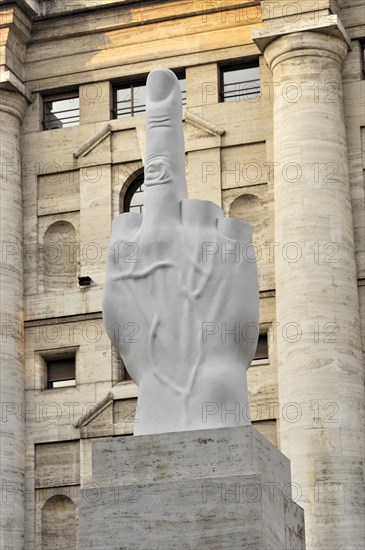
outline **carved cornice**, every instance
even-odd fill
[[[21,80],[10,70],[3,70],[3,67],[0,67],[0,91],[4,90],[5,91],[16,93],[20,95],[25,99],[26,99],[28,103],[32,103],[33,99],[32,95],[27,91],[25,86]]]
[[[0,11],[5,6],[11,5],[12,6],[16,6],[28,16],[29,18],[34,19],[39,16],[41,12],[40,7],[40,2],[37,0],[0,0]]]
[[[272,72],[278,64],[292,58],[305,56],[322,57],[326,57],[336,60],[341,67],[348,51],[347,43],[336,35],[330,35],[318,32],[306,31],[308,32],[297,32],[282,36],[269,43],[264,52],[265,58]]]
[[[203,23],[209,18],[211,14],[222,12],[222,18],[230,19],[239,15],[230,15],[230,11],[245,10],[251,10],[248,19],[251,23],[256,19],[260,20],[260,0],[255,0],[199,2],[195,0],[185,0],[181,2],[172,2],[168,0],[145,2],[138,0],[105,0],[99,3],[88,0],[69,1],[65,10],[65,2],[54,2],[50,1],[42,3],[42,13],[35,23],[35,30],[32,42],[69,38],[73,36],[88,35],[92,32],[110,32],[120,29],[162,24],[174,20],[180,20],[199,17]]]
[[[24,84],[24,63],[27,49],[27,45],[31,38],[31,31],[32,23],[29,17],[15,4],[7,5],[0,4],[0,49],[1,55],[0,78],[0,87],[10,91],[17,92],[26,98],[28,102],[32,101],[31,95],[26,90]]]
[[[317,0],[314,2],[311,0],[304,0],[288,2],[288,0],[260,0],[262,19],[263,23],[266,25],[269,21],[282,19],[289,23],[291,19],[294,20],[306,18],[311,18],[316,20],[320,17],[341,12],[340,11],[339,0]]]
[[[0,5],[0,11],[1,17],[0,21],[1,37],[1,45],[7,44],[3,40],[3,31],[8,29],[15,34],[16,38],[24,43],[28,43],[31,37],[31,31],[32,23],[28,16],[16,5]]]
[[[91,12],[95,11],[95,8],[100,9],[113,9],[116,14],[123,15],[129,11],[137,12],[140,16],[139,23],[146,22],[142,14],[143,11],[151,11],[164,6],[164,4],[170,4],[172,0],[156,0],[146,3],[145,8],[140,0],[104,0],[100,3],[87,0],[80,0],[73,2],[70,1],[66,8],[65,3],[51,0],[44,0],[39,2],[40,6],[41,16],[46,17],[62,16],[64,14],[70,15]],[[260,0],[237,0],[234,2],[224,2],[220,1],[212,2],[195,2],[194,9],[194,14],[203,16],[207,14],[238,9],[243,9],[260,5]],[[174,13],[179,10],[179,17],[186,15],[191,16],[191,10],[186,9],[185,3],[174,7]],[[125,21],[128,25],[128,17],[124,17]],[[17,0],[20,2],[25,0]]]

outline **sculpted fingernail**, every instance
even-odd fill
[[[165,69],[156,69],[150,73],[147,80],[147,92],[150,100],[154,102],[158,102],[164,100],[169,96],[175,85],[175,81],[176,77],[172,71]]]

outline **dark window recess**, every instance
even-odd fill
[[[221,69],[221,83],[220,100],[223,102],[230,102],[253,99],[261,95],[260,80],[259,61],[245,65],[238,65],[223,67]]]
[[[144,173],[142,173],[130,184],[126,192],[124,199],[124,203],[123,212],[132,212],[143,213],[144,200]]]
[[[128,380],[132,380],[132,379],[126,368],[125,368],[123,364],[122,367],[123,379],[124,381]]]
[[[76,386],[75,371],[75,356],[66,358],[50,360],[52,359],[46,360],[47,368],[47,389],[56,388],[72,386]]]
[[[77,90],[73,92],[55,94],[47,96],[43,96],[43,120],[42,122],[44,130],[50,130],[80,125],[80,111],[79,94]]]
[[[268,342],[267,333],[264,333],[259,335],[259,337],[255,354],[254,358],[251,364],[254,365],[264,364],[268,363]]]
[[[113,118],[121,118],[138,116],[145,113],[146,109],[146,77],[141,80],[137,80],[133,82],[115,84],[113,92],[113,107],[112,111]],[[183,105],[186,105],[186,82],[184,73],[176,73],[179,80],[182,96],[182,101]]]
[[[362,77],[365,81],[365,42],[361,42],[360,45],[361,50],[360,52],[361,56],[362,72]]]

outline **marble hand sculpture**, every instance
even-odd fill
[[[135,435],[244,425],[249,423],[246,371],[252,361],[257,344],[259,299],[256,262],[251,242],[252,236],[250,225],[240,220],[225,218],[221,209],[211,201],[187,199],[181,93],[177,78],[170,70],[163,68],[151,71],[147,80],[146,143],[144,205],[143,215],[132,212],[121,214],[114,219],[108,257],[103,310],[104,324],[110,339],[117,346],[126,368],[139,388],[135,428]]]

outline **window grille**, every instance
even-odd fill
[[[222,102],[232,102],[246,100],[251,100],[261,95],[259,64],[257,60],[257,62],[245,65],[221,67],[221,87],[220,98]]]
[[[113,97],[112,117],[117,119],[136,116],[145,114],[146,108],[146,76],[142,79],[121,83],[114,84]],[[176,74],[178,78],[182,95],[182,101],[183,105],[186,105],[186,82],[184,72],[177,72]]]
[[[77,91],[63,93],[43,96],[43,118],[42,125],[44,130],[50,130],[75,126],[79,125],[80,121],[80,110],[79,93]]]

